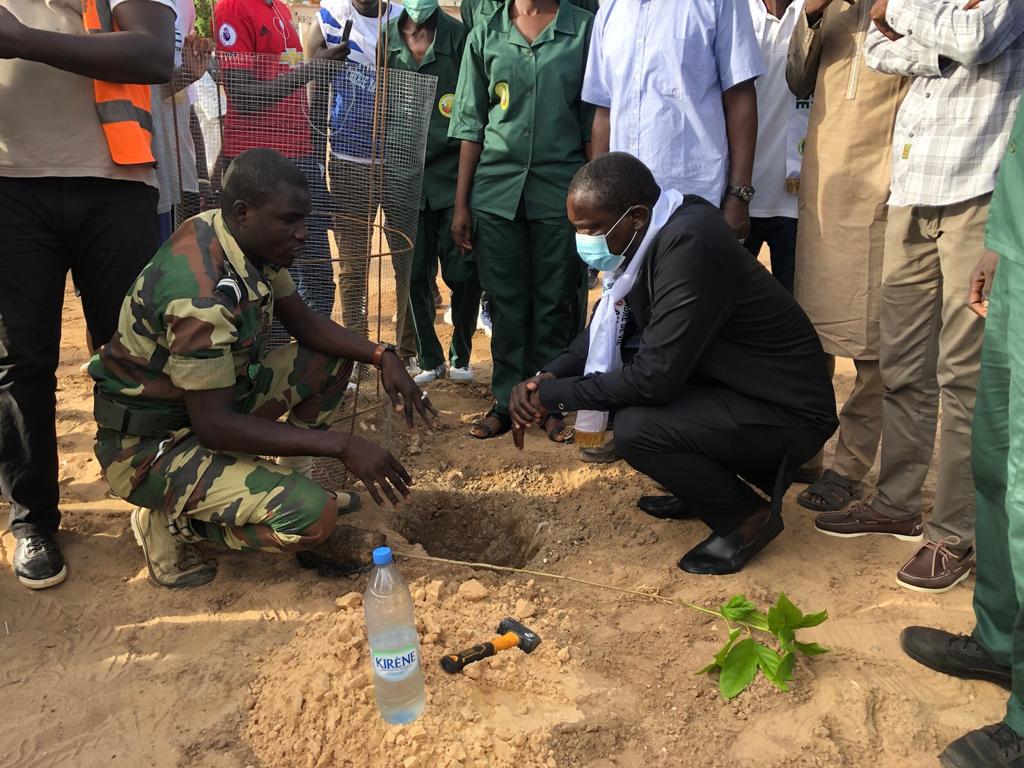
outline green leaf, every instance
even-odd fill
[[[796,628],[810,628],[819,625],[829,618],[827,609],[820,612],[805,615],[799,624]]]
[[[750,614],[756,612],[757,608],[755,604],[750,601],[743,595],[735,595],[728,601],[722,605],[721,612],[726,619],[733,621],[742,621]]]
[[[769,631],[777,635],[784,628],[796,629],[800,627],[804,617],[802,613],[788,598],[784,593],[780,593],[776,605],[769,609],[768,614]]]
[[[777,652],[770,648],[761,644],[757,644],[756,652],[758,659],[758,664],[767,679],[782,691],[789,691],[787,680],[791,679],[791,664],[784,668],[783,659]],[[790,652],[787,657],[793,656]]]
[[[734,698],[747,687],[754,678],[758,668],[758,653],[756,649],[758,644],[751,639],[747,638],[735,644],[731,649],[721,665],[719,684],[721,695],[728,700]]]
[[[785,684],[793,679],[793,670],[796,659],[796,653],[790,652],[783,656],[779,669],[778,675],[781,682]],[[788,685],[780,690],[788,691]]]
[[[805,655],[810,656],[814,656],[824,654],[830,651],[826,648],[815,642],[807,643],[796,642],[795,644],[796,648]]]
[[[780,629],[776,636],[777,636],[781,649],[785,652],[791,652],[795,650],[795,630],[785,627]]]
[[[713,670],[722,666],[735,641],[743,631],[739,628],[735,628],[729,630],[729,637],[727,641],[715,655],[712,662],[695,674],[705,674]]]
[[[754,628],[765,632],[769,632],[769,621],[767,615],[761,612],[754,612],[744,619],[745,623]]]

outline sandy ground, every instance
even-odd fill
[[[5,768],[107,768],[379,766],[389,768],[552,767],[816,767],[936,765],[940,747],[969,729],[1000,719],[1006,694],[994,686],[946,679],[914,665],[898,651],[898,632],[906,625],[924,622],[963,632],[971,627],[970,583],[942,597],[922,596],[896,587],[894,573],[914,546],[892,540],[840,541],[814,533],[810,515],[788,498],[785,533],[742,573],[731,577],[693,577],[675,569],[676,559],[707,533],[699,523],[650,521],[633,504],[652,484],[621,464],[599,469],[578,463],[575,450],[533,437],[520,455],[508,439],[479,443],[466,435],[466,422],[487,407],[486,387],[438,384],[431,395],[444,413],[439,430],[423,434],[401,453],[419,482],[413,499],[400,510],[365,508],[357,521],[390,532],[394,545],[435,555],[521,565],[711,605],[741,592],[764,604],[784,590],[804,610],[829,609],[831,620],[806,634],[833,652],[798,665],[794,692],[781,695],[762,681],[730,704],[719,698],[714,677],[694,675],[724,639],[725,626],[691,610],[570,583],[415,561],[401,563],[416,592],[429,704],[423,719],[411,728],[386,728],[374,713],[361,610],[337,607],[336,598],[365,587],[365,579],[326,580],[298,568],[291,557],[219,552],[220,574],[209,586],[185,592],[162,591],[148,584],[141,554],[128,530],[128,505],[108,497],[93,457],[90,385],[77,368],[85,359],[83,322],[76,302],[69,293],[58,395],[64,547],[72,575],[61,587],[35,594],[19,586],[9,571],[14,539],[0,537],[0,753]],[[443,651],[482,640],[509,613],[525,619],[545,641],[531,657],[515,651],[476,666],[471,676],[447,677],[436,664]],[[475,602],[459,595],[460,584],[475,577],[488,594]],[[478,333],[477,374],[487,380],[486,338]],[[840,368],[839,393],[843,398],[851,385],[850,368]]]

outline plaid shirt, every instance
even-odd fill
[[[992,192],[1024,83],[1024,0],[982,0],[978,8],[963,11],[964,0],[888,0],[887,21],[903,38],[893,43],[872,27],[864,46],[868,65],[881,72],[913,76],[912,85],[898,112],[893,139],[893,166],[890,206],[948,205]]]

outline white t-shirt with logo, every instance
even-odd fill
[[[787,191],[787,179],[798,179],[812,99],[798,99],[790,92],[786,79],[786,68],[789,43],[804,5],[804,0],[794,0],[779,19],[769,14],[762,0],[749,0],[752,18],[766,68],[765,73],[756,80],[758,130],[752,181],[756,194],[750,205],[750,216],[758,218],[781,217],[798,218],[796,186],[791,183],[792,191]]]

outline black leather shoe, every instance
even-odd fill
[[[678,564],[679,568],[690,573],[704,575],[723,575],[739,572],[754,555],[758,553],[783,531],[784,525],[780,515],[772,514],[750,543],[744,544],[738,529],[724,536],[713,534],[684,555]]]
[[[941,764],[947,768],[1024,768],[1024,739],[1004,723],[986,726],[971,732],[951,743],[940,756]]]
[[[905,653],[917,662],[938,672],[959,678],[981,680],[994,683],[1008,690],[1012,688],[1012,669],[1000,665],[970,636],[956,635],[937,629],[913,626],[903,630],[900,636],[900,644]]]
[[[697,516],[673,495],[641,496],[637,504],[640,509],[651,516],[661,519],[693,519]]]
[[[21,583],[31,589],[43,589],[57,585],[64,581],[67,575],[67,568],[61,551],[54,538],[49,536],[29,536],[17,539],[13,561],[14,571]]]

